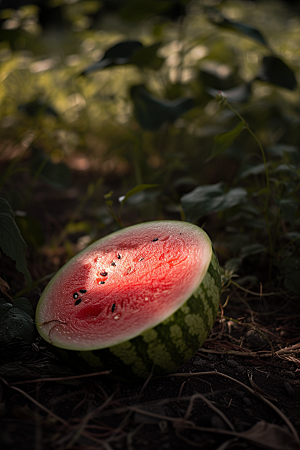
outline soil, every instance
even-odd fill
[[[24,450],[89,450],[156,449],[171,450],[202,448],[209,450],[265,448],[281,450],[300,449],[300,388],[299,299],[282,295],[258,296],[234,287],[224,293],[220,314],[206,343],[189,362],[176,373],[157,380],[148,380],[143,384],[121,384],[110,380],[107,373],[78,375],[52,352],[38,336],[32,344],[16,339],[0,346],[0,448]],[[75,199],[52,192],[49,201],[49,191],[44,187],[36,190],[35,197],[46,235],[60,231],[67,216],[66,207],[74,208]],[[67,257],[65,248],[44,246],[43,257],[32,251],[29,264],[34,280],[56,270]],[[22,276],[17,274],[13,264],[4,258],[6,276],[12,291],[22,289]],[[34,307],[45,284],[35,288],[28,297]],[[90,220],[87,208],[84,219]],[[76,234],[72,241],[80,242]]]
[[[233,317],[244,316],[244,325],[218,318],[210,336],[203,347],[179,372],[157,380],[149,380],[144,384],[122,384],[111,381],[106,374],[77,375],[55,355],[38,337],[32,345],[16,339],[0,349],[1,364],[0,399],[1,449],[6,450],[14,448],[21,450],[41,449],[46,450],[59,449],[90,450],[102,448],[107,449],[191,449],[198,447],[207,449],[242,448],[300,449],[298,435],[300,431],[300,361],[299,328],[295,318],[281,310],[279,316],[263,315],[269,308],[272,301],[264,302],[265,308],[251,323],[251,316],[240,302],[232,300],[231,312]],[[258,305],[252,304],[253,311]]]

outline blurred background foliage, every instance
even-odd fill
[[[204,226],[214,239],[220,259],[229,277],[240,270],[240,274],[250,273],[251,283],[257,284],[257,268],[277,285],[283,284],[293,292],[299,292],[299,283],[295,267],[299,267],[299,170],[300,114],[299,105],[300,39],[300,14],[299,5],[278,1],[164,0],[1,0],[0,5],[0,132],[1,196],[10,204],[16,215],[15,220],[31,252],[30,270],[35,280],[46,274],[40,267],[49,256],[54,268],[95,239],[119,227],[143,221],[169,218],[189,220]]]

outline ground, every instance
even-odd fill
[[[205,344],[189,362],[175,374],[156,380],[149,380],[144,384],[120,384],[109,380],[107,374],[78,375],[55,356],[51,349],[38,338],[33,344],[15,341],[1,348],[1,388],[0,395],[1,449],[6,450],[11,448],[26,449],[57,449],[92,450],[97,448],[112,449],[192,449],[196,446],[207,449],[244,448],[300,449],[299,435],[300,379],[299,344],[295,344],[299,329],[296,325],[296,320],[286,315],[284,309],[280,311],[281,317],[256,314],[255,327],[248,325],[244,326],[218,318],[211,334]],[[231,314],[240,317],[243,308],[233,301]],[[261,314],[268,311],[269,302],[264,302],[265,310]],[[272,342],[274,353],[269,349]]]

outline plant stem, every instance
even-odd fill
[[[244,124],[245,127],[255,140],[257,143],[260,149],[262,155],[265,168],[266,181],[267,189],[267,193],[265,201],[264,211],[262,212],[266,212],[268,206],[269,194],[270,191],[269,176],[266,158],[264,150],[259,140],[255,134],[251,129],[247,123],[236,109],[226,101],[226,105],[237,115]]]
[[[266,183],[267,192],[264,205],[263,214],[266,222],[269,241],[270,254],[272,257],[274,250],[272,238],[270,225],[268,215],[267,213],[269,201],[270,185],[268,168],[265,153],[261,143],[255,134],[241,115],[232,105],[227,102],[227,99],[224,99],[225,103],[240,119],[243,123],[245,127],[257,143],[260,149],[262,156],[264,164],[265,169]],[[269,273],[269,278],[271,274],[271,258],[270,260]]]
[[[186,217],[185,213],[181,204],[179,204],[179,210],[181,218],[182,221],[186,221]]]
[[[134,147],[134,167],[136,180],[136,184],[138,185],[142,184],[141,164],[142,146],[142,135],[138,135]]]

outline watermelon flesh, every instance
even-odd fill
[[[126,228],[99,240],[77,255],[61,268],[45,289],[37,306],[36,319],[38,331],[45,340],[56,347],[63,349],[63,355],[85,370],[111,369],[126,374],[145,378],[155,365],[155,374],[168,373],[188,360],[203,343],[213,324],[217,312],[221,288],[219,266],[209,238],[203,230],[192,224],[176,221],[160,221],[141,224]],[[166,355],[157,358],[158,353]]]

